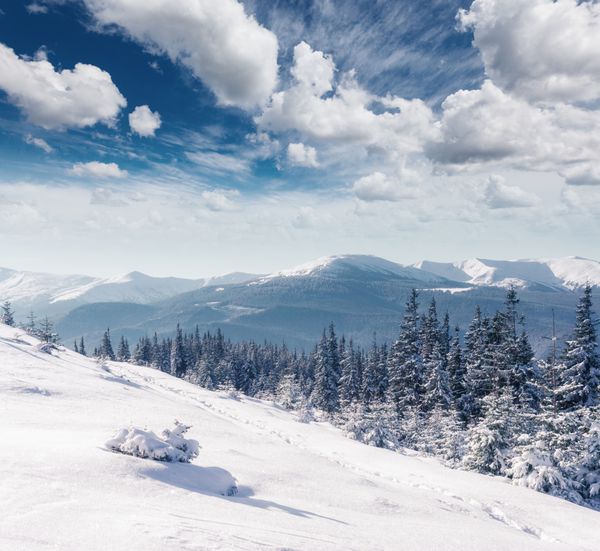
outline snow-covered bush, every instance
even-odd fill
[[[296,420],[301,423],[309,423],[316,420],[315,408],[309,400],[302,400],[296,417]]]
[[[191,428],[176,420],[174,429],[165,429],[159,438],[154,432],[134,427],[124,428],[119,431],[116,436],[105,443],[106,447],[114,451],[138,457],[170,462],[190,462],[199,454],[199,443],[195,440],[182,437]]]
[[[396,419],[391,408],[381,406],[368,410],[361,404],[355,404],[350,408],[342,427],[349,437],[356,440],[371,446],[394,450],[399,447],[397,436],[393,429]]]
[[[567,477],[558,464],[544,437],[545,433],[540,433],[537,438],[532,439],[527,435],[522,435],[518,438],[517,455],[512,459],[511,466],[507,471],[507,475],[511,478],[516,485],[523,486],[541,492],[568,498],[576,502],[576,493],[571,480]]]

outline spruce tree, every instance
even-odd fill
[[[361,392],[361,385],[359,369],[359,357],[354,348],[353,341],[350,340],[349,345],[342,348],[340,388],[340,396],[342,403],[345,407],[354,402],[358,402]]]
[[[390,399],[396,408],[397,413],[401,414],[420,405],[423,393],[422,368],[422,359],[420,354],[419,321],[418,310],[417,291],[413,288],[407,302],[399,337],[392,347],[388,363],[388,390]]]
[[[568,342],[561,362],[558,367],[559,388],[557,390],[557,401],[560,410],[567,410],[587,406],[593,406],[598,404],[598,388],[600,377],[600,363],[597,352],[597,338],[592,309],[592,289],[588,284],[585,288],[576,310],[576,323],[573,336]]]
[[[1,312],[0,315],[0,323],[10,326],[14,327],[15,325],[14,312],[11,305],[10,301],[6,300],[0,307]]]
[[[179,324],[177,324],[175,337],[172,342],[170,356],[170,370],[171,374],[177,377],[182,377],[185,375],[187,368],[184,346],[183,333]]]
[[[131,356],[128,342],[122,334],[120,339],[119,344],[117,348],[117,352],[116,356],[119,361],[126,362],[130,360]]]
[[[450,385],[451,395],[455,410],[457,411],[462,422],[464,423],[468,420],[469,412],[469,404],[466,377],[466,372],[460,340],[460,328],[456,326],[454,332],[454,336],[450,344],[450,348],[447,357],[448,374]]]
[[[103,336],[101,342],[96,355],[101,358],[110,360],[115,361],[115,356],[114,351],[112,345],[110,334],[110,330],[108,327]]]
[[[339,406],[339,400],[338,387],[340,376],[340,369],[338,351],[338,344],[333,324],[331,323],[328,334],[324,331],[316,352],[315,381],[312,396],[312,400],[315,406],[328,413],[332,413],[338,410]]]
[[[84,356],[86,356],[87,355],[85,346],[84,337],[82,336],[80,340],[79,349],[79,353]]]
[[[368,356],[365,363],[361,389],[362,401],[367,408],[379,398],[378,378],[379,356],[379,350],[375,335],[373,337],[373,342]]]
[[[57,343],[59,339],[58,334],[54,330],[54,325],[52,321],[46,316],[42,322],[38,331],[37,336],[43,341],[47,343]]]

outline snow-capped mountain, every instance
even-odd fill
[[[299,423],[295,415],[269,402],[209,391],[157,370],[117,362],[100,363],[66,350],[42,351],[38,341],[20,331],[0,324],[0,362],[2,366],[0,432],[0,475],[3,503],[10,505],[0,517],[0,549],[39,551],[52,548],[66,551],[223,549],[370,550],[454,550],[591,551],[598,548],[598,512],[509,483],[504,479],[446,468],[433,459],[371,447],[350,439],[327,423]],[[105,445],[122,427],[135,426],[158,432],[176,419],[192,426],[187,435],[201,443],[200,455],[189,464],[160,462],[111,452]],[[235,484],[238,493],[228,497],[227,492]]]
[[[362,275],[371,276],[376,275],[389,276],[426,282],[440,282],[447,277],[432,273],[424,269],[398,264],[379,257],[368,255],[352,255],[348,254],[323,257],[294,267],[276,272],[262,278],[263,281],[279,278],[298,277],[347,277],[351,275],[358,276]]]
[[[188,329],[198,326],[203,330],[223,329],[232,339],[270,340],[304,348],[312,346],[323,327],[333,321],[340,331],[353,337],[356,343],[369,344],[375,331],[380,340],[391,342],[396,336],[410,288],[420,289],[422,306],[435,296],[440,312],[448,311],[454,323],[464,329],[470,323],[476,304],[490,312],[500,308],[504,299],[504,287],[514,285],[520,288],[521,305],[536,349],[542,352],[554,310],[558,334],[565,337],[571,329],[579,288],[587,282],[600,286],[600,262],[575,257],[569,258],[515,261],[473,260],[450,263],[424,261],[410,267],[370,255],[337,255],[323,258],[264,276],[238,273],[207,279],[155,278],[136,272],[113,278],[102,279],[85,276],[60,276],[0,270],[0,300],[11,299],[19,320],[24,320],[31,308],[39,317],[47,314],[57,323],[58,331],[66,342],[82,335],[97,343],[106,327],[134,339],[154,332],[170,334],[177,323]]]
[[[207,286],[240,283],[258,277],[253,274],[235,273],[204,279],[188,279],[173,277],[154,277],[139,272],[135,272],[108,278],[99,278],[82,275],[62,275],[22,271],[0,268],[0,300],[9,300],[18,308],[30,308],[36,310],[55,312],[67,311],[82,304],[105,302],[128,302],[138,304],[149,304]]]
[[[414,265],[415,268],[428,271],[442,277],[476,286],[491,286],[504,287],[513,286],[520,288],[535,286],[543,286],[551,288],[574,290],[589,284],[593,286],[600,286],[600,262],[575,256],[569,257],[548,259],[514,260],[503,261],[476,258],[455,262],[444,263],[424,260]]]

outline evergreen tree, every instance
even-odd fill
[[[208,358],[203,357],[200,358],[196,367],[196,382],[201,386],[210,390],[216,389],[216,379],[213,366]]]
[[[388,363],[388,391],[392,402],[395,406],[397,412],[401,414],[405,411],[417,407],[421,402],[423,393],[422,368],[422,359],[420,354],[419,321],[418,310],[417,291],[413,289],[407,302],[398,340],[393,345]]]
[[[340,398],[345,408],[351,403],[356,402],[360,399],[361,389],[361,385],[359,367],[360,358],[354,348],[353,341],[350,340],[349,345],[342,348],[340,388]]]
[[[117,348],[117,352],[116,357],[118,361],[126,362],[130,360],[131,356],[128,342],[122,334],[120,339],[119,344]]]
[[[480,472],[499,475],[505,473],[508,465],[509,445],[512,434],[511,417],[513,405],[512,397],[508,389],[499,390],[488,395],[483,400],[483,417],[480,422],[469,430],[467,440],[467,451],[462,463],[466,468]]]
[[[80,340],[79,349],[79,353],[84,356],[86,356],[87,355],[85,346],[84,337],[82,336]]]
[[[460,343],[460,330],[458,326],[455,326],[454,336],[450,344],[450,349],[447,355],[448,376],[449,376],[451,395],[457,413],[464,424],[468,419],[469,413],[469,407],[468,392],[466,380],[466,371],[463,359],[462,349]]]
[[[1,312],[0,315],[0,323],[10,326],[14,327],[15,325],[14,312],[11,305],[10,301],[6,300],[0,307]]]
[[[448,375],[447,364],[442,355],[439,343],[434,343],[433,348],[424,362],[424,370],[427,375],[427,379],[425,383],[425,390],[423,406],[424,410],[429,411],[435,408],[443,410],[448,410],[452,401],[449,376]]]
[[[177,325],[175,337],[172,342],[170,357],[170,370],[171,374],[177,377],[183,377],[185,374],[187,369],[186,358],[184,347],[183,333],[178,323]]]
[[[328,413],[332,413],[338,410],[339,404],[338,385],[340,377],[340,365],[338,353],[338,344],[333,324],[330,324],[328,334],[324,331],[320,342],[317,348],[315,372],[315,381],[312,396],[312,400],[315,406]]]
[[[74,352],[79,353],[79,349],[78,347],[77,340],[74,341],[74,346],[73,348]]]
[[[59,339],[58,334],[54,330],[54,325],[52,321],[46,316],[42,322],[38,331],[37,332],[37,336],[43,341],[47,343],[57,343]]]
[[[108,327],[103,336],[100,345],[95,355],[101,358],[115,361],[115,356],[114,351],[112,345],[110,334],[110,330]]]
[[[370,352],[365,363],[363,376],[361,393],[363,402],[367,408],[379,398],[378,372],[379,364],[379,349],[376,340],[376,336],[374,335]]]
[[[567,410],[587,406],[593,406],[598,404],[598,389],[600,373],[600,363],[597,353],[597,338],[592,309],[592,290],[588,284],[585,288],[576,310],[576,322],[575,329],[572,339],[568,341],[562,360],[558,367],[559,388],[557,390],[557,402],[561,410]]]
[[[489,322],[482,315],[480,307],[477,306],[473,320],[470,323],[465,335],[465,364],[467,395],[465,395],[464,403],[465,411],[469,412],[469,418],[476,418],[480,416],[482,411],[482,400],[491,391],[493,382],[492,374],[487,370],[484,361],[487,349],[488,337],[488,328]]]
[[[28,334],[35,336],[37,335],[37,329],[35,313],[31,310],[27,318],[27,322],[25,323],[23,327]]]

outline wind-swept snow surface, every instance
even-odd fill
[[[597,550],[600,539],[600,513],[513,485],[502,479],[446,469],[436,461],[369,447],[347,438],[327,424],[297,422],[294,415],[268,403],[206,391],[153,369],[116,363],[100,364],[68,351],[39,352],[36,341],[11,328],[0,325],[0,497],[3,511],[0,517],[0,549],[122,550],[276,549],[411,550]],[[111,452],[103,445],[122,425],[154,430],[171,425],[175,418],[192,427],[185,436],[201,442],[200,454],[192,463],[165,463]],[[237,495],[226,495],[236,485]]]

